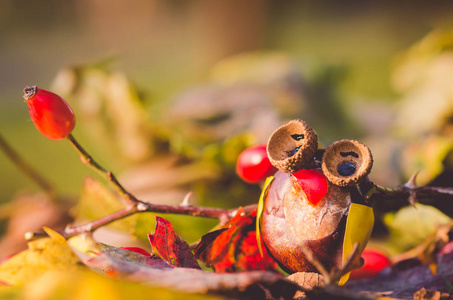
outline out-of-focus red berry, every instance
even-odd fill
[[[141,248],[137,247],[120,247],[121,249],[128,250],[141,254],[145,256],[151,256],[151,254],[147,251]]]
[[[275,169],[270,162],[266,151],[266,145],[260,144],[248,148],[243,151],[239,156],[236,163],[236,171],[239,177],[245,181],[249,183],[257,183],[263,180],[267,177],[271,175],[275,170]]]
[[[350,280],[356,280],[373,278],[377,276],[383,269],[391,265],[391,262],[387,256],[381,252],[373,249],[365,249],[362,254],[362,258],[364,259],[364,264],[362,267],[351,272],[350,276]]]
[[[306,193],[307,199],[312,205],[316,206],[322,199],[328,191],[328,182],[326,177],[320,172],[316,170],[304,169],[299,171],[291,174],[294,176],[304,192]]]
[[[33,86],[24,88],[24,97],[27,102],[31,118],[37,129],[46,137],[53,140],[59,140],[68,136],[72,131],[75,125],[75,117],[72,110],[65,100],[56,94],[42,89],[38,89],[37,86]]]

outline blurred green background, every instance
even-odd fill
[[[434,168],[422,176],[422,183],[434,182],[451,160],[451,99],[449,91],[437,97],[437,103],[426,90],[438,91],[452,85],[447,72],[426,79],[432,65],[444,53],[448,57],[453,43],[449,29],[453,27],[453,3],[446,1],[431,3],[424,1],[382,1],[373,3],[361,1],[289,1],[253,0],[203,1],[113,0],[45,1],[1,0],[0,8],[0,132],[12,147],[54,184],[60,193],[74,196],[80,193],[85,175],[97,176],[82,164],[68,142],[47,140],[35,130],[21,92],[26,85],[35,85],[58,92],[75,108],[78,122],[74,133],[99,162],[120,175],[128,187],[146,200],[171,198],[170,203],[178,203],[185,191],[194,190],[196,200],[211,206],[229,207],[256,202],[259,188],[240,183],[234,174],[234,162],[239,152],[247,145],[265,141],[270,129],[293,117],[306,118],[318,133],[323,147],[341,138],[358,138],[370,146],[376,159],[371,178],[382,185],[396,186],[416,170],[430,165]],[[37,187],[0,153],[0,202],[8,202],[22,190],[37,191]],[[437,112],[426,112],[426,105],[410,105],[414,96],[423,103],[442,108]],[[429,113],[432,119],[442,119],[442,124],[417,122]],[[426,159],[416,151],[424,147],[433,150]],[[429,137],[431,144],[413,146]],[[439,65],[453,67],[449,58]],[[174,194],[170,192],[174,181],[178,187]],[[445,84],[439,87],[434,84],[443,80]],[[406,150],[405,161],[399,155]],[[261,121],[252,125],[251,119]]]

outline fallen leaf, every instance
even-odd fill
[[[263,254],[261,256],[256,234],[256,210],[245,216],[241,216],[242,209],[239,209],[236,215],[222,228],[203,236],[199,244],[194,251],[196,257],[212,268],[218,273],[223,273],[238,272],[256,270],[262,270],[275,271],[277,268],[277,264],[267,252],[264,246],[262,245]]]
[[[155,256],[150,258],[130,251],[99,243],[95,245],[100,252],[99,256],[86,262],[90,266],[101,267],[105,270],[114,270],[115,274],[115,278],[125,280],[167,288],[188,293],[219,293],[231,296],[252,296],[257,299],[265,298],[263,287],[272,291],[273,295],[277,298],[280,296],[288,297],[293,295],[299,287],[291,281],[285,279],[282,275],[272,272],[259,271],[238,273],[234,274],[218,274],[191,268],[177,268],[169,264],[161,258]]]
[[[146,266],[150,267],[154,269],[171,269],[175,267],[173,266],[161,258],[155,255],[147,256],[125,249],[115,247],[100,243],[97,243],[93,246],[102,253],[94,258],[89,260],[87,264],[97,266],[102,266],[102,262],[105,257],[107,257],[112,260],[117,264],[120,264],[122,271],[130,269],[132,272],[136,264],[138,267],[142,266]]]
[[[44,228],[49,237],[30,242],[28,244],[29,249],[22,252],[12,257],[0,265],[0,281],[10,284],[15,285],[21,284],[41,276],[50,270],[64,272],[74,272],[78,270],[85,269],[85,267],[73,251],[68,245],[65,239],[58,233],[48,228]]]
[[[422,288],[414,294],[414,300],[441,300],[446,299],[444,300],[452,299],[453,295],[448,293],[443,293],[439,291],[434,291],[428,290],[424,288]]]
[[[30,281],[24,282],[22,286],[4,287],[0,287],[0,299],[15,300],[31,299],[36,300],[62,299],[69,300],[97,300],[101,299],[118,300],[126,299],[143,300],[149,299],[170,300],[178,299],[193,300],[204,300],[225,299],[218,296],[194,294],[173,291],[166,289],[133,282],[129,282],[108,278],[87,270],[72,272],[50,271],[41,276]]]
[[[386,296],[401,299],[413,299],[414,294],[423,287],[428,290],[437,291],[444,293],[450,293],[451,285],[450,281],[453,276],[453,252],[448,252],[438,256],[438,262],[436,275],[432,273],[429,265],[423,265],[417,260],[411,259],[406,262],[401,262],[391,267],[384,269],[376,278],[348,282],[345,287],[355,291],[379,293],[385,294]]]
[[[181,267],[201,269],[196,259],[190,250],[189,245],[176,234],[171,223],[164,219],[156,216],[156,228],[154,234],[148,236],[154,252],[174,266]]]

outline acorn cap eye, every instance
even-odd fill
[[[322,160],[322,169],[324,174],[330,182],[338,186],[351,186],[359,183],[370,173],[373,162],[373,158],[370,149],[360,142],[353,140],[341,140],[331,144],[324,152]]]
[[[281,171],[288,173],[294,173],[310,165],[312,162],[318,146],[317,141],[317,136],[310,126],[307,125],[304,121],[296,119],[278,128],[271,136],[267,145],[267,153],[271,164]]]

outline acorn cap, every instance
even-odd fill
[[[281,171],[288,173],[294,173],[310,165],[313,161],[313,159],[318,147],[317,140],[317,136],[311,127],[307,125],[304,121],[297,119],[291,121],[277,129],[270,137],[267,146],[267,153],[271,164]]]
[[[322,169],[324,174],[330,182],[338,186],[351,186],[360,183],[370,173],[373,163],[373,158],[370,149],[363,144],[355,140],[345,140],[347,139],[333,142],[324,152],[322,160]]]

